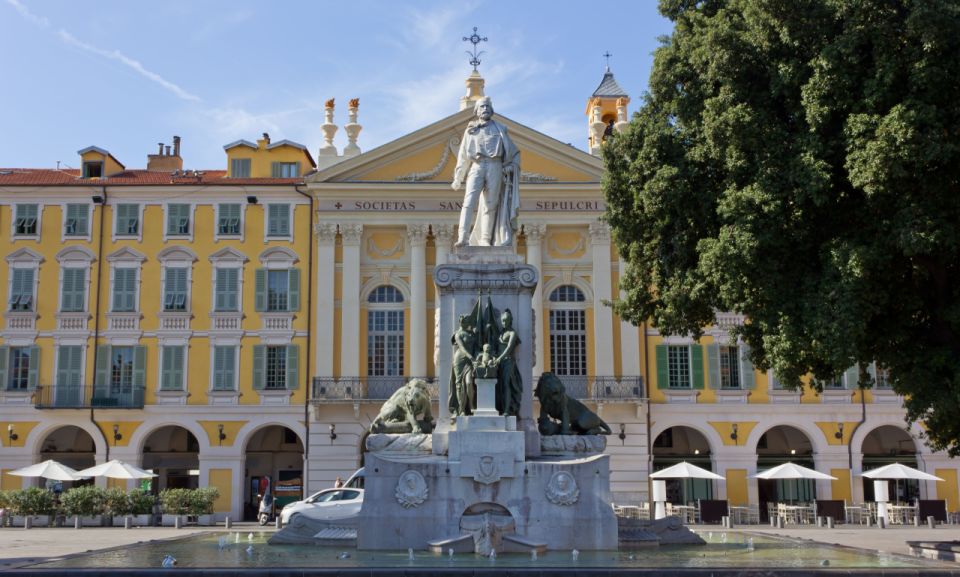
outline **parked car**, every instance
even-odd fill
[[[364,492],[363,487],[364,476],[362,467],[352,475],[342,487],[325,489],[318,492],[303,500],[286,505],[280,513],[281,524],[287,525],[295,515],[303,515],[308,518],[322,520],[331,520],[347,518],[358,515],[362,505]]]

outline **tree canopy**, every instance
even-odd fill
[[[867,368],[874,361],[888,371],[894,390],[906,396],[907,419],[924,422],[930,446],[960,455],[960,108],[960,3],[956,0],[660,0],[660,11],[675,24],[656,52],[648,92],[628,128],[604,144],[606,215],[628,268],[620,282],[626,296],[613,304],[617,313],[636,324],[649,319],[662,333],[700,336],[717,311],[742,312],[749,320],[735,331],[750,346],[754,364],[762,370],[772,368],[780,381],[795,388],[807,374],[817,383],[832,380],[852,366],[860,366],[860,387],[873,384]]]

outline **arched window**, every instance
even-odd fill
[[[586,300],[583,291],[572,285],[563,285],[553,290],[549,296],[550,306],[549,318],[551,367],[553,372],[558,375],[583,376],[587,374],[586,333],[586,326],[584,304]]]
[[[393,286],[381,285],[371,292],[368,298],[367,356],[368,360],[367,375],[372,376],[404,376],[404,325],[403,294]]]

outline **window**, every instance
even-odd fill
[[[247,158],[237,158],[231,160],[231,165],[230,176],[233,178],[249,178],[251,174],[251,159]]]
[[[239,310],[239,277],[240,269],[234,268],[217,268],[215,280],[215,311],[219,311],[230,312]]]
[[[708,355],[709,375],[709,384],[711,389],[744,390],[753,389],[755,384],[754,369],[749,359],[750,349],[746,344],[734,345],[721,345],[715,343],[706,345]]]
[[[34,302],[33,298],[35,269],[29,268],[14,268],[12,271],[12,279],[10,288],[9,311],[34,311]]]
[[[188,269],[177,267],[166,267],[165,273],[163,311],[186,311],[187,293],[188,288],[187,277]]]
[[[86,269],[82,268],[62,268],[62,275],[61,300],[61,312],[81,312],[85,310],[86,302]]]
[[[668,376],[669,388],[690,388],[690,351],[689,347],[683,346],[668,346]]]
[[[160,389],[163,391],[182,391],[184,388],[184,346],[163,346],[161,349],[161,368]]]
[[[730,389],[736,389],[741,387],[739,361],[739,349],[735,346],[721,346],[719,349],[720,381],[721,388]]]
[[[118,204],[116,207],[116,227],[115,234],[118,236],[135,236],[139,234],[139,205],[135,204]]]
[[[126,406],[142,404],[142,394],[145,384],[146,347],[142,346],[123,346],[99,345],[97,351],[96,381],[93,404],[99,406]]]
[[[548,298],[551,303],[557,303],[549,312],[550,344],[551,368],[555,374],[567,376],[585,376],[587,372],[586,337],[586,320],[585,311],[582,307],[574,308],[561,303],[582,303],[586,300],[583,291],[572,285],[563,285],[553,290]]]
[[[15,209],[14,236],[36,236],[38,233],[38,205],[34,204],[18,204]]]
[[[253,388],[259,390],[292,390],[298,388],[299,384],[298,378],[299,364],[299,347],[295,345],[278,346],[272,345],[254,345],[254,369]]]
[[[893,385],[889,367],[885,367],[879,363],[875,362],[870,365],[870,370],[875,380],[875,388],[881,390],[891,390]]]
[[[217,226],[218,234],[222,236],[236,236],[240,235],[240,221],[241,205],[237,204],[220,204],[218,207],[218,222]]]
[[[6,381],[5,386],[6,390],[31,390],[36,388],[39,368],[39,347],[35,346],[25,347],[0,347],[0,375],[3,375]]]
[[[286,204],[268,204],[268,225],[267,236],[272,237],[287,237],[290,233],[290,205]]]
[[[113,393],[127,393],[133,390],[134,376],[134,347],[112,347],[110,359],[109,380],[109,390]]]
[[[169,204],[167,207],[167,236],[190,235],[190,212],[191,206],[188,204]]]
[[[82,167],[83,178],[99,178],[103,176],[103,161],[84,161]]]
[[[261,269],[256,270],[255,283],[256,293],[255,297],[256,311],[275,312],[295,311],[299,310],[300,276],[299,268],[277,270]]]
[[[113,298],[113,305],[112,310],[115,312],[131,312],[136,310],[136,300],[138,284],[137,281],[137,268],[115,268],[114,273]]]
[[[214,357],[213,390],[220,391],[232,391],[236,390],[236,373],[235,368],[237,353],[237,348],[234,346],[214,346]]]
[[[404,376],[404,325],[403,294],[391,285],[381,285],[372,291],[368,297],[368,318],[367,357],[368,361],[367,372],[368,376]]]
[[[65,210],[65,223],[64,236],[87,236],[89,225],[88,221],[89,211],[88,205],[84,204],[67,204]]]
[[[274,178],[294,178],[299,177],[300,169],[300,164],[297,162],[273,162],[271,166],[271,176]]]

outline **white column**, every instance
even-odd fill
[[[628,322],[621,320],[620,334],[621,360],[621,376],[641,376],[640,351],[640,341],[639,328]],[[619,278],[622,279],[627,269],[627,263],[621,260],[619,270],[620,274]],[[625,292],[621,290],[619,292],[621,300],[625,297]]]
[[[454,235],[453,226],[444,224],[432,226],[435,243],[435,268],[447,263],[452,241]],[[434,349],[433,353],[434,359],[434,371],[439,370],[439,344],[440,300],[439,291],[435,289],[434,298]],[[438,378],[442,375],[436,375]]]
[[[407,226],[407,233],[410,249],[410,289],[411,293],[410,312],[410,334],[409,338],[410,364],[407,373],[414,377],[426,377],[426,278],[425,249],[428,229],[426,225],[416,224]]]
[[[359,300],[360,284],[360,247],[362,235],[363,225],[358,223],[340,224],[343,261],[342,271],[341,334],[341,359],[340,368],[342,377],[359,377],[359,364],[360,304]]]
[[[337,231],[336,225],[332,223],[321,223],[316,225],[315,230],[317,237],[317,269],[315,302],[316,306],[316,325],[315,329],[316,341],[315,375],[322,377],[332,377],[334,364],[334,329],[335,305],[334,301],[335,289],[335,246]]]
[[[611,281],[610,235],[607,225],[600,223],[594,223],[589,225],[589,232],[591,239],[593,268],[592,272],[594,321],[595,375],[604,376],[612,375],[614,367],[613,356],[613,350],[610,344],[613,337],[613,329],[612,310],[601,301],[612,298]]]
[[[530,222],[524,224],[523,230],[526,240],[527,253],[526,258],[528,264],[535,267],[539,273],[538,283],[532,298],[532,307],[534,311],[534,321],[533,332],[535,341],[533,349],[534,354],[533,375],[534,380],[538,380],[543,370],[543,363],[545,352],[542,315],[544,314],[543,304],[542,271],[542,242],[545,235],[546,225],[542,223]]]

